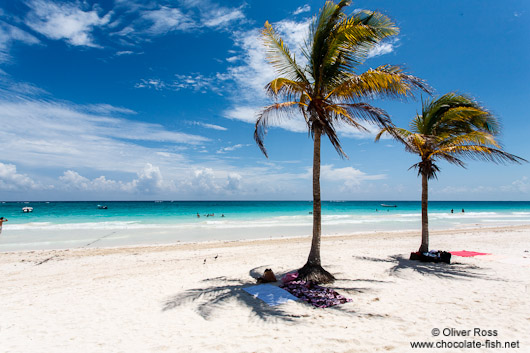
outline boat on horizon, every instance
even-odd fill
[[[104,205],[97,205],[97,208],[100,209],[108,209],[108,206]]]
[[[385,204],[381,204],[382,207],[397,207],[397,205],[391,205]]]

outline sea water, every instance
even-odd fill
[[[0,240],[0,251],[71,248],[105,246],[149,245],[167,243],[218,240],[232,240],[310,235],[312,227],[312,201],[135,201],[87,202],[6,202],[0,204],[0,215],[9,219],[4,225]],[[322,231],[324,235],[352,234],[356,232],[421,230],[421,203],[417,201],[322,201]],[[438,201],[430,201],[429,206],[429,225],[431,229],[442,229],[530,224],[530,202]],[[22,207],[33,207],[33,213],[22,213]],[[108,209],[100,209],[97,205],[105,205]]]

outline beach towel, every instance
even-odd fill
[[[262,284],[244,288],[242,289],[255,297],[260,299],[270,306],[276,306],[287,302],[293,300],[299,300],[297,298],[287,291],[276,286],[269,284]]]
[[[479,255],[492,255],[488,253],[483,253],[471,251],[462,250],[464,251],[456,251],[450,252],[452,255],[464,257],[471,257]]]
[[[330,288],[323,287],[313,283],[314,282],[298,281],[294,280],[284,284],[282,287],[300,299],[319,308],[325,308],[353,301],[350,299],[346,298]]]

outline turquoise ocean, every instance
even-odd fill
[[[149,245],[182,242],[253,239],[275,237],[306,236],[311,234],[312,220],[312,201],[104,201],[94,202],[84,201],[80,202],[4,202],[0,204],[0,216],[8,218],[0,237],[0,251],[5,251],[139,245]],[[419,201],[322,201],[322,229],[324,235],[354,234],[359,232],[419,230],[421,226],[421,205]],[[429,206],[429,220],[431,229],[451,229],[519,225],[530,225],[530,202],[441,201],[430,201]],[[22,213],[22,207],[33,207],[33,213]],[[100,209],[97,205],[105,205],[108,209]]]

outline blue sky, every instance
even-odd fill
[[[253,123],[260,108],[270,103],[262,87],[275,76],[273,69],[266,63],[259,33],[268,19],[294,51],[304,40],[310,19],[325,2],[321,1],[289,1],[141,0],[90,1],[0,1],[0,200],[254,200],[311,200],[312,143],[300,118],[285,121],[270,129],[265,141],[270,159],[263,156],[253,141]],[[440,95],[454,90],[472,95],[500,118],[504,129],[500,138],[507,151],[530,160],[530,121],[528,112],[530,63],[530,4],[527,0],[488,1],[371,1],[356,1],[346,12],[362,9],[377,10],[391,17],[400,28],[400,34],[380,44],[360,70],[385,64],[403,65],[407,71],[426,80]],[[373,143],[374,133],[363,134],[343,128],[339,136],[349,159],[340,159],[327,140],[322,147],[322,198],[329,200],[417,200],[420,196],[420,182],[415,171],[407,169],[418,160],[391,139]],[[530,164],[501,166],[480,162],[469,162],[467,170],[442,163],[439,179],[430,183],[431,200],[530,200]],[[405,127],[422,105],[419,100],[406,102],[379,101],[371,103],[388,111],[396,125]]]

